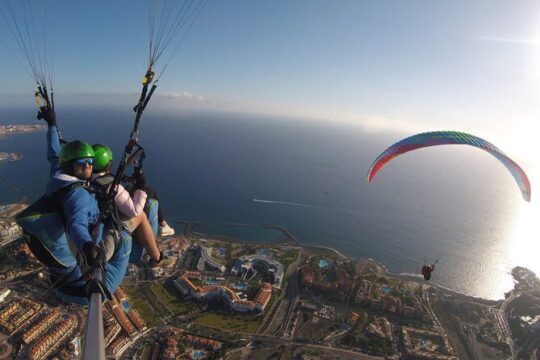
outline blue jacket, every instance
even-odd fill
[[[97,201],[94,195],[92,194],[82,186],[78,186],[69,191],[63,198],[62,206],[65,222],[66,231],[71,241],[81,250],[86,242],[92,241],[89,226],[97,223],[99,216],[99,210]],[[51,196],[57,191],[74,183],[79,182],[84,185],[86,182],[75,177],[64,173],[61,168],[59,158],[61,146],[60,144],[58,130],[55,125],[48,128],[47,139],[47,154],[50,165],[50,177],[46,187],[46,195]]]

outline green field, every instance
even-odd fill
[[[184,301],[182,296],[170,281],[169,282],[165,284],[163,283],[155,283],[151,285],[153,291],[160,299],[166,306],[170,311],[176,315],[184,315],[190,312],[194,307],[188,302]]]
[[[138,311],[145,321],[149,327],[160,326],[162,322],[152,309],[145,299],[144,295],[134,286],[124,286],[122,287],[128,295],[130,305]]]
[[[257,317],[250,315],[227,315],[212,313],[206,313],[194,320],[194,323],[203,325],[224,330],[225,331],[233,331],[249,333],[254,333],[258,328],[262,319],[262,315]]]
[[[284,272],[286,272],[290,264],[295,261],[298,256],[300,250],[296,249],[288,249],[283,255],[279,257],[278,262],[279,260],[282,264],[284,268]]]

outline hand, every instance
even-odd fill
[[[56,126],[56,115],[54,109],[49,108],[44,106],[40,108],[37,115],[37,119],[40,120],[42,119],[47,122],[48,126]]]
[[[91,241],[88,242],[83,245],[83,253],[85,257],[85,259],[87,263],[90,267],[94,266],[99,259],[101,259],[102,251],[102,249]]]
[[[146,179],[144,174],[141,169],[134,174],[135,184],[134,190],[144,190],[146,187]]]

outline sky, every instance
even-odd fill
[[[286,115],[337,122],[355,122],[372,132],[395,130],[410,134],[416,131],[441,130],[461,130],[485,137],[503,149],[539,167],[532,154],[540,152],[537,140],[540,80],[540,1],[451,1],[271,0],[210,0],[167,68],[157,93],[161,100],[180,107]],[[50,37],[48,57],[54,64],[54,81],[57,100],[61,103],[132,101],[134,94],[140,91],[140,81],[147,65],[148,51],[147,1],[58,1],[48,0],[50,20],[47,33]],[[10,70],[3,73],[4,86],[0,88],[0,107],[17,102],[32,104],[33,81],[6,50],[13,38],[0,17],[0,68]]]

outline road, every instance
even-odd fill
[[[284,277],[287,278],[286,287],[282,294],[280,296],[268,310],[264,320],[262,321],[261,325],[257,331],[260,334],[264,334],[267,330],[272,328],[272,324],[276,321],[279,321],[279,327],[271,334],[274,335],[280,333],[284,329],[284,324],[288,324],[292,311],[294,304],[291,305],[291,299],[295,303],[299,293],[298,284],[298,270],[297,268],[302,256],[300,251],[297,257],[288,267]],[[285,312],[285,317],[281,322],[277,317],[281,310],[281,306],[287,306]],[[294,282],[294,288],[291,288],[291,282]],[[287,302],[287,305],[283,304]]]
[[[297,300],[299,294],[298,281],[298,275],[296,270],[289,278],[286,291],[285,297],[287,300],[287,307],[285,312],[285,316],[280,326],[272,335],[277,335],[282,334],[282,336],[286,336],[287,331],[290,325],[291,317],[294,311]],[[289,334],[289,337],[293,335],[294,334]]]
[[[378,360],[385,359],[382,357],[374,356],[347,349],[315,344],[312,344],[294,341],[293,339],[281,338],[273,336],[267,335],[252,335],[254,336],[247,337],[257,342],[275,346],[277,347],[281,345],[289,345],[300,346],[304,348],[315,349],[327,351],[337,354],[344,354],[351,355],[359,359],[366,360]],[[238,352],[246,349],[246,347],[241,348],[230,351],[226,356],[225,359],[227,359]]]

